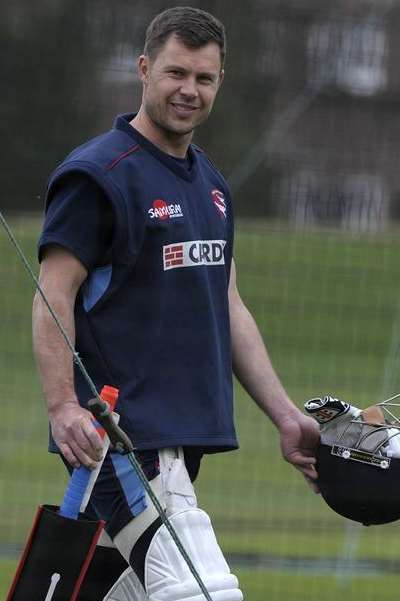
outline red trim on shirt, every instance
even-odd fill
[[[140,146],[141,145],[137,144],[136,145],[130,148],[126,151],[118,156],[110,163],[106,167],[106,171],[110,170],[123,159],[131,154],[136,151],[139,150]]]

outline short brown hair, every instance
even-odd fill
[[[226,53],[226,41],[225,30],[223,24],[211,14],[200,9],[189,7],[178,6],[164,11],[155,17],[147,28],[144,49],[144,54],[148,55],[151,59],[155,58],[158,53],[172,34],[175,34],[180,41],[189,48],[199,48],[211,42],[215,42],[219,46],[220,50],[221,66],[223,66]]]

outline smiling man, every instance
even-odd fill
[[[139,57],[138,68],[144,91],[138,113],[118,116],[112,130],[75,149],[51,176],[48,184],[45,223],[39,243],[40,284],[75,345],[98,390],[106,383],[118,387],[120,424],[134,442],[139,462],[201,575],[213,599],[220,601],[240,601],[243,596],[220,551],[207,514],[198,508],[193,486],[203,454],[237,449],[233,412],[232,371],[279,431],[283,455],[311,482],[316,479],[314,452],[319,436],[315,421],[303,415],[288,397],[274,371],[256,325],[238,293],[233,258],[233,218],[229,187],[202,150],[192,143],[193,131],[208,117],[224,77],[225,37],[223,25],[211,15],[193,7],[176,7],[159,14],[148,27],[143,55]],[[102,598],[103,592],[96,588],[96,572],[115,574],[130,565],[106,597],[110,600],[144,599],[169,601],[198,599],[198,586],[174,546],[170,545],[157,513],[140,485],[133,484],[129,473],[120,473],[112,452],[106,457],[92,496],[91,510],[106,521],[107,538],[97,551],[81,601]],[[34,346],[51,424],[51,451],[60,452],[68,465],[93,467],[100,456],[101,444],[85,406],[91,394],[79,371],[74,372],[72,358],[39,295],[35,296],[33,315]]]
[[[155,143],[165,152],[178,156],[185,157],[195,128],[207,118],[211,110],[217,93],[223,78],[223,63],[225,48],[220,48],[217,41],[210,41],[203,46],[192,47],[193,42],[188,34],[186,37],[173,31],[164,43],[161,52],[159,45],[149,35],[144,54],[139,58],[139,72],[143,87],[142,107],[130,124],[140,131]],[[154,29],[158,26],[155,22]]]

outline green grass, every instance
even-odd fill
[[[242,570],[238,573],[246,601],[264,601],[272,599],[278,599],[284,601],[310,601],[310,599],[329,601],[337,601],[342,598],[353,601],[392,601],[397,598],[394,592],[398,587],[398,576],[392,575],[383,577],[375,576],[357,577],[348,581],[342,578],[340,574],[334,575],[325,574],[313,576],[297,573],[292,573],[276,571],[271,573],[252,570]]]
[[[336,394],[364,407],[400,389],[396,357],[400,317],[399,237],[397,231],[379,235],[359,235],[327,231],[295,232],[258,223],[239,223],[235,249],[239,286],[243,297],[255,316],[266,341],[274,363],[291,396],[300,407],[306,398],[327,393]],[[197,486],[200,503],[211,515],[222,546],[227,553],[252,553],[295,560],[328,558],[333,562],[348,555],[355,560],[386,561],[389,567],[400,554],[399,525],[358,529],[329,510],[321,498],[310,491],[296,472],[281,460],[276,431],[238,386],[236,396],[236,414],[241,451],[205,458]],[[4,598],[16,560],[7,550],[23,543],[38,503],[59,503],[65,483],[65,475],[57,460],[46,452],[47,422],[31,351],[30,316],[33,287],[4,235],[0,229],[0,389],[2,400],[2,418],[0,425],[1,484],[0,493],[0,598]],[[392,575],[380,573],[342,575],[333,569],[329,573],[316,569],[242,569],[239,564],[238,571],[247,600],[302,601],[335,601],[342,594],[350,601],[395,598],[396,583]],[[12,220],[16,235],[32,262],[39,223],[35,219]]]
[[[17,564],[15,560],[4,559],[0,561],[0,598],[5,599],[9,589],[9,585],[12,581],[15,571]]]

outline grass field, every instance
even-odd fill
[[[400,239],[396,231],[380,235],[361,235],[325,231],[297,232],[256,223],[240,223],[237,228],[236,259],[241,293],[254,314],[266,340],[274,363],[291,396],[300,405],[308,398],[328,393],[339,395],[361,406],[366,406],[400,390],[397,361],[400,339],[400,266],[399,261]],[[236,396],[236,412],[241,451],[206,458],[197,485],[200,502],[212,516],[219,539],[240,578],[247,601],[335,601],[343,594],[348,601],[392,600],[396,598],[396,575],[400,545],[398,523],[383,527],[360,528],[332,513],[320,498],[309,490],[298,475],[280,459],[276,432],[238,386]],[[37,505],[42,502],[59,503],[65,483],[65,476],[56,459],[46,453],[46,417],[31,353],[30,310],[33,288],[1,229],[0,232],[0,387],[3,413],[0,428],[1,487],[0,496],[0,598],[4,598],[16,563],[16,549],[24,540]],[[38,221],[32,218],[11,220],[16,234],[29,258],[34,261]]]

